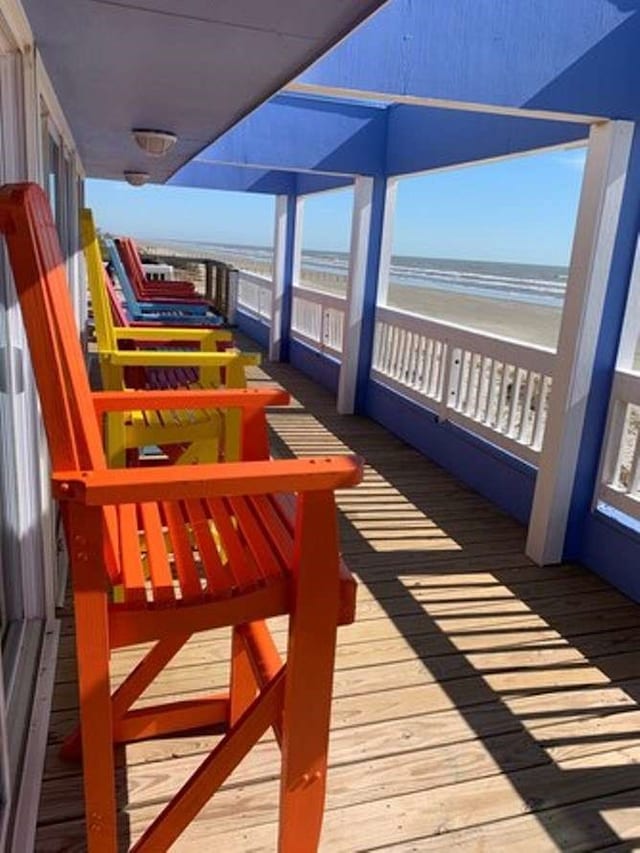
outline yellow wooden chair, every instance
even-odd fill
[[[91,211],[85,208],[81,213],[81,232],[92,304],[101,377],[104,390],[115,391],[129,390],[208,389],[221,387],[246,388],[245,367],[259,363],[259,354],[244,353],[229,347],[233,337],[228,329],[147,327],[115,325],[105,279],[105,271]],[[120,467],[127,463],[127,451],[156,446],[161,448],[171,461],[183,464],[198,462],[233,461],[242,458],[243,442],[240,413],[234,409],[223,412],[199,409],[168,411],[135,411],[109,414],[106,424],[106,448],[110,466]]]

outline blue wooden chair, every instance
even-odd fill
[[[165,325],[176,325],[219,326],[223,323],[222,318],[209,312],[209,307],[206,303],[182,301],[139,301],[127,274],[114,241],[109,238],[104,240],[111,267],[121,289],[128,314],[133,321],[158,321]]]

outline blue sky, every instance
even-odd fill
[[[399,186],[395,220],[393,250],[395,254],[549,264],[568,264],[584,164],[584,148],[565,151],[555,151],[402,179]],[[87,181],[87,203],[93,208],[99,225],[106,230],[146,239],[170,239],[254,245],[272,244],[274,202],[271,196],[154,186],[133,188],[121,182]],[[304,248],[348,251],[352,195],[351,191],[341,191],[310,197],[305,204],[303,242]]]

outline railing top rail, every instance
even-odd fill
[[[177,253],[169,251],[165,252],[161,249],[147,248],[143,248],[140,252],[142,263],[167,263],[171,265],[179,265],[180,262],[186,262],[203,265],[210,264],[217,266],[229,267],[230,269],[234,268],[233,264],[210,256],[204,256],[196,252],[191,253],[187,250],[177,254]]]
[[[640,374],[629,370],[621,370],[619,369],[615,371],[614,382],[612,393],[613,397],[628,403],[640,405]]]
[[[315,290],[296,283],[293,288],[294,294],[309,301],[321,304],[326,307],[331,307],[341,311],[346,310],[346,297],[320,290]]]
[[[440,340],[445,340],[452,346],[456,346],[504,361],[515,363],[519,366],[547,373],[551,372],[555,358],[555,352],[552,348],[526,343],[513,339],[493,334],[484,333],[465,326],[429,318],[386,306],[378,306],[376,312],[377,320],[400,326],[410,331]]]
[[[238,270],[241,278],[252,283],[254,283],[266,289],[271,289],[273,285],[272,277],[268,276],[264,276],[259,274],[241,269]]]

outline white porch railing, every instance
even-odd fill
[[[610,414],[598,498],[633,517],[640,519],[640,375],[629,371],[617,370],[612,389]]]
[[[440,418],[457,424],[529,462],[537,464],[545,430],[555,357],[554,350],[493,336],[386,307],[377,307],[371,378],[437,411]],[[293,289],[291,336],[315,349],[340,359],[343,347],[346,306],[345,298],[296,285]],[[240,272],[239,307],[269,324],[272,281],[250,273]],[[638,396],[638,418],[640,423],[640,390]]]
[[[240,269],[239,275],[238,294],[238,308],[260,320],[268,326],[270,322],[273,284],[271,279]]]
[[[291,331],[292,338],[300,340],[321,351],[326,351],[333,356],[339,358],[342,352],[344,331],[344,321],[346,309],[346,298],[316,291],[298,285],[293,288],[293,297]]]
[[[552,350],[479,333],[466,328],[431,320],[380,306],[377,310],[371,377],[375,380],[435,409],[441,418],[458,424],[519,457],[537,465],[545,428],[555,355]]]

